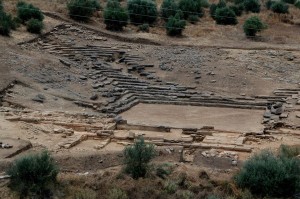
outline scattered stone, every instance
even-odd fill
[[[62,59],[59,59],[60,62],[65,65],[69,67],[71,66],[71,63]]]
[[[83,80],[87,80],[87,77],[85,76],[79,76],[79,79]]]
[[[288,118],[289,113],[285,112],[286,113],[283,113],[278,117],[283,118]]]
[[[270,118],[271,116],[272,115],[270,110],[266,110],[263,116],[265,118]]]
[[[98,99],[98,95],[96,94],[95,94],[91,96],[90,99],[91,100],[97,100]]]
[[[216,82],[216,80],[212,80],[209,82],[214,83]]]
[[[43,103],[45,100],[46,99],[44,95],[40,94],[36,95],[33,99],[32,97],[32,100],[38,102]]]

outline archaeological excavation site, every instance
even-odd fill
[[[6,36],[0,36],[0,199],[21,198],[66,198],[83,199],[106,198],[110,199],[143,198],[215,199],[300,198],[300,64],[299,23],[288,24],[274,17],[270,19],[264,14],[259,15],[269,22],[267,30],[255,39],[244,36],[242,22],[235,27],[218,25],[209,19],[209,8],[204,8],[205,16],[196,24],[188,24],[180,37],[167,36],[159,25],[161,21],[155,22],[147,33],[139,31],[133,23],[116,32],[105,28],[98,10],[89,22],[78,21],[64,12],[61,1],[51,1],[55,6],[48,2],[43,5],[37,0],[28,2],[41,7],[45,26],[40,34],[28,33],[24,24]],[[57,169],[56,185],[38,192],[41,185],[37,180],[33,186],[16,184],[21,177],[17,178],[13,172],[23,160],[38,161],[33,158],[45,152]],[[293,174],[282,174],[282,182],[262,180],[252,181],[255,176],[271,175],[275,178],[281,168],[288,168],[284,163],[289,162]],[[28,162],[23,165],[25,180],[39,172],[33,170]],[[5,8],[13,13],[18,12],[12,8],[13,4],[3,1]],[[273,167],[270,171],[262,165],[270,160]],[[258,188],[253,185],[262,181],[266,182]],[[299,12],[291,7],[294,17]],[[250,178],[244,176],[253,170]],[[273,161],[283,161],[278,166]],[[48,168],[43,158],[43,167]],[[145,146],[139,151],[129,152]],[[146,153],[152,149],[153,155]],[[129,156],[134,160],[131,165]],[[297,36],[285,36],[292,33]],[[107,3],[101,2],[102,8]],[[264,172],[257,171],[263,167]],[[253,186],[247,185],[248,180]],[[239,20],[244,21],[243,15]]]

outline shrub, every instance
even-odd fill
[[[178,6],[174,0],[164,0],[161,6],[160,11],[161,16],[166,22],[167,20],[170,16],[175,16],[176,12],[177,14]]]
[[[204,14],[202,7],[202,3],[201,0],[180,0],[179,3],[179,9],[182,11],[184,19],[188,19],[188,16],[191,15],[197,15],[198,17],[202,17]]]
[[[75,20],[82,21],[88,21],[95,11],[96,11],[97,7],[95,4],[95,0],[69,0],[67,4],[68,12],[69,12],[69,16]]]
[[[2,0],[0,0],[0,14],[4,12],[3,4]]]
[[[296,0],[295,7],[296,7],[300,9],[300,0],[298,0],[297,2]]]
[[[164,185],[164,189],[168,194],[172,194],[175,193],[178,187],[178,185],[173,181],[167,180],[169,181],[166,181]]]
[[[235,178],[236,183],[239,187],[248,189],[254,194],[264,196],[289,197],[294,195],[299,190],[300,172],[300,160],[296,158],[285,158],[275,156],[272,152],[268,151],[264,151],[259,154],[257,154],[251,158],[247,161],[245,163],[239,174]]]
[[[233,25],[237,24],[237,21],[236,16],[234,12],[234,11],[227,7],[223,7],[225,8],[217,8],[216,12],[215,12],[216,14],[215,19],[217,23],[217,24],[228,25]]]
[[[279,1],[277,1],[273,3],[271,7],[271,10],[276,13],[284,14],[289,12],[288,9],[289,8],[287,4],[283,2]]]
[[[219,0],[218,5],[217,3],[217,8],[222,8],[227,6],[226,3],[227,2],[223,0]]]
[[[195,24],[198,20],[199,22],[199,17],[196,15],[189,15],[188,17],[188,21],[193,24]]]
[[[25,197],[29,195],[34,195],[42,197],[49,192],[50,185],[56,184],[56,179],[58,172],[58,170],[54,162],[49,153],[45,151],[40,154],[30,155],[26,156],[15,161],[13,165],[8,169],[7,174],[11,176],[9,186],[12,190],[17,191],[20,195],[20,197]]]
[[[258,13],[260,12],[260,8],[261,4],[260,4],[259,0],[245,0],[244,3],[244,5],[245,11],[249,12]]]
[[[149,168],[148,164],[152,158],[154,158],[156,154],[154,147],[154,145],[150,144],[145,144],[143,137],[139,137],[133,146],[129,146],[125,148],[124,153],[125,160],[124,158],[124,160],[126,165],[125,170],[126,173],[131,174],[134,179],[145,176]]]
[[[214,3],[210,5],[210,15],[214,20],[215,18],[215,12],[217,8],[217,4],[214,4]]]
[[[128,199],[128,197],[126,193],[127,192],[125,192],[122,190],[118,188],[114,188],[109,190],[108,199]]]
[[[139,30],[140,31],[145,32],[149,32],[149,24],[143,24],[138,26]]]
[[[92,7],[96,9],[95,10],[99,11],[101,8],[100,2],[97,0],[92,0]]]
[[[14,29],[15,28],[15,24],[11,16],[12,15],[6,14],[4,11],[0,13],[0,35],[9,36],[11,29]]]
[[[226,7],[226,2],[223,0],[221,0],[217,3],[219,4],[211,4],[210,9],[210,16],[214,19],[216,19],[216,12],[217,8],[221,8]]]
[[[134,25],[140,25],[146,23],[151,24],[155,22],[157,18],[158,13],[157,12],[157,7],[155,2],[151,0],[129,0],[127,5],[129,14],[130,20]]]
[[[42,21],[40,21],[36,19],[30,19],[27,23],[27,31],[31,33],[38,34],[40,34],[44,26]]]
[[[167,163],[163,164],[158,165],[158,167],[156,169],[156,175],[161,178],[164,179],[169,175],[172,173],[172,165]]]
[[[300,153],[300,146],[295,146],[281,145],[279,149],[279,155],[282,157],[292,158],[298,156]]]
[[[261,21],[259,17],[255,16],[251,16],[253,17],[249,17],[245,22],[243,26],[244,31],[246,35],[246,36],[251,37],[257,36],[256,35],[256,33],[261,31],[262,30],[266,28],[266,25]]]
[[[183,29],[184,29],[186,24],[185,20],[182,20],[179,15],[179,14],[174,15],[176,16],[171,16],[168,20],[166,26],[167,35],[172,36],[177,36],[182,34]]]
[[[243,12],[244,8],[243,4],[238,4],[240,5],[232,5],[228,7],[232,10],[233,10],[236,16],[241,16]]]
[[[122,30],[124,26],[128,25],[127,24],[128,18],[128,13],[124,10],[126,9],[122,8],[119,2],[114,0],[109,0],[111,1],[108,1],[107,5],[104,11],[104,22],[106,25],[106,29],[111,30]]]
[[[290,4],[295,4],[296,2],[296,0],[281,0],[284,2]]]
[[[195,198],[195,194],[192,192],[188,190],[185,190],[180,192],[177,194],[176,192],[177,198],[184,199],[194,199]]]
[[[277,1],[272,0],[268,0],[265,4],[266,7],[269,11],[271,8],[271,6]]]
[[[208,1],[209,0],[200,0],[200,3],[201,7],[208,8],[210,7],[210,5]]]
[[[42,21],[43,21],[44,17],[40,9],[36,7],[31,4],[28,4],[24,2],[18,2],[17,7],[17,14],[19,19],[24,23],[31,19],[36,19]]]

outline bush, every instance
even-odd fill
[[[175,16],[175,13],[176,15],[178,8],[179,10],[178,6],[174,0],[164,0],[161,6],[160,11],[161,16],[166,22],[167,20],[170,16]]]
[[[138,179],[140,177],[144,177],[146,174],[148,170],[148,164],[152,158],[154,158],[156,154],[154,147],[154,145],[150,144],[145,144],[143,137],[139,137],[133,146],[129,146],[125,148],[124,153],[125,160],[124,158],[124,160],[126,165],[125,170],[126,173],[131,174],[134,179]]]
[[[228,25],[234,25],[238,23],[234,11],[227,7],[223,7],[225,8],[217,8],[215,16],[215,21],[216,19],[217,24]]]
[[[100,2],[97,0],[92,0],[92,7],[96,8],[94,9],[98,11],[102,8],[101,7]]]
[[[126,193],[127,192],[125,192],[122,190],[118,188],[114,188],[109,190],[108,199],[128,199],[128,197]]]
[[[168,180],[168,181],[165,182],[164,186],[164,190],[169,194],[174,194],[176,191],[178,187],[177,183],[176,183],[173,181]]]
[[[295,7],[296,7],[300,9],[300,0],[298,0],[297,2],[296,0]]]
[[[19,19],[24,23],[31,19],[36,19],[42,21],[43,21],[44,17],[40,9],[36,7],[31,4],[28,4],[24,2],[18,2],[17,7],[17,14]]]
[[[182,34],[183,29],[184,29],[186,24],[185,20],[182,20],[179,15],[180,14],[177,14],[173,17],[172,15],[168,20],[166,26],[167,35],[172,36],[177,36]]]
[[[130,20],[134,25],[140,25],[146,23],[151,24],[155,22],[157,18],[158,13],[157,11],[157,7],[155,2],[151,0],[129,0],[127,5],[129,14]]]
[[[227,6],[226,3],[227,2],[223,0],[219,0],[218,5],[217,3],[217,8],[223,8]]]
[[[204,12],[202,8],[202,1],[200,0],[180,0],[179,3],[179,9],[182,11],[184,19],[188,19],[189,15],[197,15],[198,17],[202,17],[204,14]]]
[[[261,21],[259,17],[255,16],[251,16],[253,17],[249,17],[245,22],[243,26],[244,31],[246,35],[246,36],[251,37],[257,36],[256,35],[256,33],[261,31],[266,28],[266,25]]]
[[[126,9],[122,8],[119,2],[114,0],[109,0],[111,1],[108,1],[107,5],[104,11],[104,22],[106,25],[106,29],[111,30],[122,30],[124,26],[128,25],[127,24],[128,18],[128,13],[124,10]]]
[[[283,2],[279,1],[277,1],[273,3],[271,7],[271,10],[276,13],[284,14],[289,12],[288,10],[289,8],[287,4]]]
[[[298,146],[291,146],[285,145],[281,145],[279,149],[279,153],[280,157],[284,157],[291,158],[298,156],[300,153],[300,148],[299,144]]]
[[[6,14],[3,10],[0,14],[0,35],[9,36],[11,29],[14,29],[15,28],[15,24],[11,16],[12,15]]]
[[[27,31],[31,33],[38,34],[40,34],[44,26],[42,21],[40,21],[36,19],[30,19],[27,23]]]
[[[296,158],[278,157],[269,151],[264,151],[254,156],[247,161],[245,163],[239,174],[235,178],[236,183],[239,187],[248,189],[254,194],[261,195],[259,196],[289,197],[293,196],[299,190],[300,172],[300,160]]]
[[[138,26],[139,30],[140,31],[145,32],[149,32],[149,24],[143,24]]]
[[[260,12],[260,9],[261,5],[259,1],[260,0],[245,0],[244,3],[244,5],[245,11],[249,12],[258,13]]]
[[[215,18],[215,12],[217,8],[217,4],[214,4],[214,3],[210,5],[210,15],[214,20]]]
[[[296,0],[281,0],[284,2],[290,4],[295,4],[296,2]]]
[[[3,4],[2,0],[0,0],[0,14],[4,12]]]
[[[95,0],[69,0],[67,4],[69,15],[72,19],[80,21],[88,21],[95,11],[96,11],[97,7]]]
[[[171,164],[166,163],[158,165],[158,167],[156,169],[156,175],[161,178],[164,179],[169,175],[172,173],[172,169],[173,169]]]
[[[11,176],[10,181],[9,187],[13,190],[19,193],[21,198],[26,196],[31,195],[39,196],[43,198],[49,191],[50,186],[56,183],[56,179],[58,172],[58,170],[54,162],[49,153],[45,151],[40,154],[26,156],[15,161],[13,165],[8,169],[7,174]]]
[[[272,0],[268,0],[265,5],[268,10],[270,10],[272,5],[277,1]]]
[[[228,7],[232,10],[233,10],[236,16],[241,16],[243,12],[244,8],[243,4],[238,4],[240,5],[232,5]]]
[[[217,3],[219,4],[211,4],[210,9],[210,16],[214,19],[216,19],[216,12],[217,8],[221,8],[226,7],[226,2],[223,0],[221,0]]]
[[[198,20],[199,22],[199,17],[196,15],[189,15],[188,17],[188,21],[193,24],[195,24]]]
[[[200,3],[201,7],[205,8],[209,8],[210,6],[209,2],[207,1],[209,0],[200,0]]]

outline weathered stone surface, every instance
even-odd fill
[[[40,94],[36,95],[33,99],[32,97],[32,100],[38,102],[43,103],[45,100],[46,99],[44,95]]]

